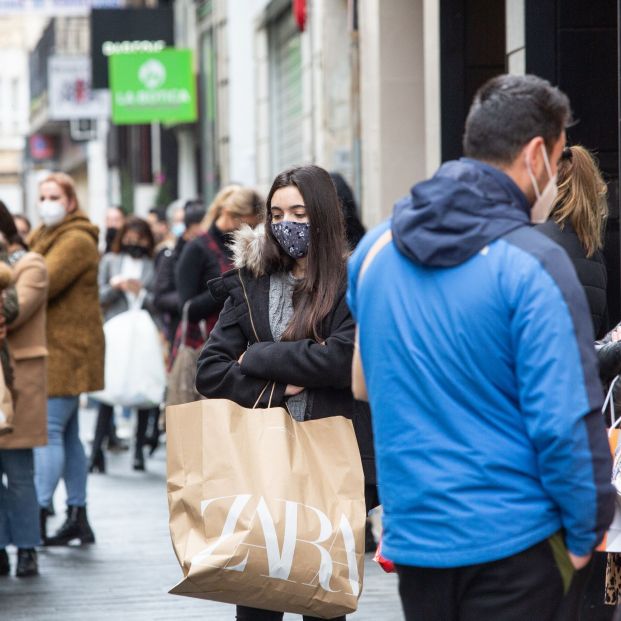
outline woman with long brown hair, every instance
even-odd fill
[[[200,393],[210,398],[227,398],[247,407],[286,406],[294,419],[301,421],[339,414],[352,417],[354,402],[350,387],[354,332],[354,324],[345,300],[347,247],[341,210],[333,182],[326,170],[310,165],[289,169],[277,176],[268,195],[266,225],[252,230],[247,227],[237,233],[234,254],[236,268],[209,285],[213,295],[227,302],[199,359],[196,385]],[[282,619],[283,613],[237,606],[237,621],[276,621]]]
[[[539,226],[538,230],[560,245],[568,254],[586,293],[591,313],[595,337],[600,339],[607,331],[607,316],[606,293],[607,280],[606,269],[602,252],[605,224],[608,213],[606,197],[607,189],[595,160],[588,150],[581,146],[572,146],[564,148],[558,167],[557,178],[558,194],[549,219],[546,223]]]

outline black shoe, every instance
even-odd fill
[[[54,516],[56,515],[54,507],[53,500],[48,506],[46,509],[47,509],[47,515],[50,516]]]
[[[144,456],[142,448],[136,448],[133,463],[133,469],[137,471],[145,471],[145,463]]]
[[[86,507],[68,506],[66,519],[57,532],[51,537],[47,538],[45,545],[50,546],[64,546],[75,540],[79,540],[81,544],[88,544],[95,543],[95,536],[88,522],[86,512]]]
[[[111,452],[116,453],[129,450],[129,444],[115,435],[108,438],[107,446],[107,450]]]
[[[149,456],[151,457],[156,451],[160,444],[160,435],[159,430],[155,435],[147,437],[146,441],[146,445],[149,446]]]
[[[35,576],[39,573],[38,569],[37,554],[35,548],[24,549],[19,547],[17,555],[17,560],[16,577],[24,577]]]
[[[8,554],[5,549],[0,549],[0,576],[5,576],[9,575],[10,571],[10,564]]]
[[[90,460],[88,469],[89,473],[99,472],[103,474],[106,472],[104,452],[100,449],[92,454]]]

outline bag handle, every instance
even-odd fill
[[[184,305],[182,310],[181,331],[182,344],[185,344],[186,340],[189,323],[189,307],[192,300],[188,300]],[[200,320],[198,324],[203,339],[206,340],[208,335],[207,336],[206,324],[204,320]]]
[[[354,350],[352,360],[352,391],[355,398],[362,401],[368,401],[368,395],[360,351],[360,345],[359,328],[356,324],[354,343]],[[372,262],[377,255],[386,245],[392,241],[392,231],[388,228],[375,242],[365,257],[360,270],[357,281],[357,286],[359,287],[363,277]]]
[[[618,426],[621,422],[621,416],[615,419],[615,408],[613,394],[614,389],[618,380],[619,380],[620,376],[618,374],[612,381],[608,390],[606,396],[604,403],[602,407],[602,414],[606,414],[605,413],[608,406],[610,410],[610,423],[609,433]]]
[[[392,232],[390,228],[377,239],[368,252],[362,264],[358,277],[357,286],[359,287],[364,275],[377,255],[386,245],[392,241]]]
[[[269,398],[268,404],[268,408],[271,408],[273,396],[275,390],[276,382],[272,382],[268,381],[255,402],[251,409],[256,409],[260,401],[271,382],[272,383],[272,387]]]
[[[147,290],[143,287],[137,295],[133,299],[128,300],[129,310],[135,311],[136,310],[141,310],[147,295]]]

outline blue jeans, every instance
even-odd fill
[[[79,420],[78,416],[79,396],[68,397],[52,397],[48,399],[48,446],[34,448],[35,462],[35,482],[39,506],[44,507],[49,506],[61,476],[64,478],[67,494],[67,506],[86,506],[87,462],[83,446],[79,437]]]
[[[32,449],[1,449],[0,454],[0,550],[11,543],[19,548],[32,548],[40,544],[40,536],[38,519],[39,511],[34,482],[34,476],[33,453]],[[6,475],[7,485],[3,483],[3,475]]]

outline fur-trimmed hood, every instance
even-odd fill
[[[254,228],[244,224],[240,229],[233,233],[233,241],[230,245],[233,255],[234,266],[239,269],[244,268],[250,272],[255,277],[259,277],[265,275],[263,258],[265,245],[265,224],[260,224]]]

